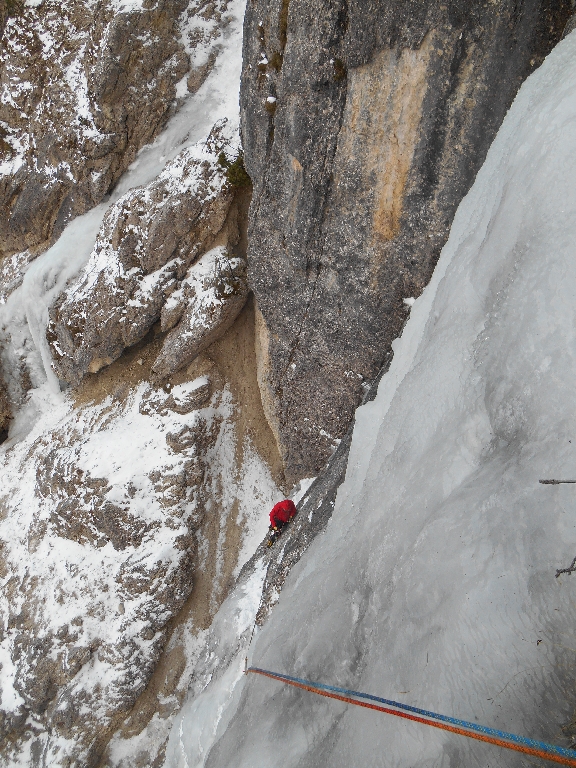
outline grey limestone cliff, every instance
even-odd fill
[[[456,207],[471,185],[500,124],[523,79],[538,66],[561,35],[571,10],[570,0],[503,0],[497,3],[449,1],[424,3],[407,0],[273,0],[250,0],[246,11],[241,109],[246,165],[254,184],[249,233],[249,280],[257,301],[259,380],[264,404],[291,481],[317,473],[346,432],[355,409],[407,316],[402,299],[419,295],[429,279],[447,235]]]

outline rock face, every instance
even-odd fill
[[[189,58],[180,40],[179,16],[189,3],[184,0],[129,3],[45,0],[32,4],[10,2],[13,12],[5,24],[0,61],[0,200],[4,214],[0,223],[0,256],[39,247],[58,234],[72,217],[85,211],[101,201],[135,157],[140,147],[152,140],[164,124],[174,104],[176,85],[189,70]]]
[[[60,379],[76,385],[87,372],[93,373],[118,358],[124,349],[142,339],[164,311],[164,329],[179,324],[167,339],[167,348],[154,372],[161,377],[188,363],[201,350],[202,322],[207,321],[205,346],[214,340],[219,328],[223,332],[242,308],[247,295],[244,260],[237,258],[231,273],[231,261],[221,255],[188,269],[212,244],[225,223],[234,195],[217,160],[217,140],[213,137],[207,142],[183,151],[150,185],[127,192],[107,213],[89,261],[77,280],[64,292],[51,310],[47,335],[54,359],[54,368]],[[200,306],[207,296],[201,296],[200,284],[194,278],[209,262],[212,266],[212,288],[221,294],[217,297],[221,311],[208,317],[209,307]],[[187,312],[188,303],[196,308],[196,329],[192,331],[194,310]],[[163,309],[170,294],[176,295],[169,308]],[[184,323],[187,335],[179,333]],[[222,269],[222,275],[214,273],[215,268]],[[195,346],[191,341],[191,332],[196,340]]]
[[[249,280],[259,311],[259,381],[266,410],[291,480],[316,474],[345,433],[367,383],[373,379],[407,315],[402,299],[420,294],[428,280],[445,241],[457,205],[470,186],[492,140],[521,82],[559,39],[572,7],[569,0],[528,0],[520,6],[513,0],[493,4],[448,2],[444,4],[381,0],[323,3],[316,0],[256,0],[247,5],[241,102],[243,141],[247,167],[254,184],[249,235]]]
[[[231,256],[226,247],[220,246],[208,252],[190,268],[178,291],[173,293],[163,308],[161,319],[163,331],[172,328],[152,369],[153,376],[161,380],[189,363],[230,327],[245,304],[248,294],[245,259]]]
[[[232,385],[208,356],[160,388],[149,383],[150,368],[160,345],[158,340],[136,349],[78,390],[83,399],[100,395],[99,401],[59,403],[52,416],[53,428],[38,429],[1,456],[3,485],[0,497],[0,537],[2,593],[0,608],[0,660],[2,699],[0,722],[0,761],[3,765],[96,766],[112,732],[120,726],[145,690],[172,630],[171,620],[179,613],[192,592],[207,606],[189,617],[188,633],[198,634],[223,599],[246,541],[256,528],[259,540],[265,531],[265,511],[278,491],[242,427]],[[173,692],[186,664],[181,659],[171,670],[160,697],[165,717],[179,702]]]
[[[163,418],[159,407],[140,417],[137,405],[152,393],[144,384],[123,406],[109,400],[100,406],[78,410],[55,429],[28,445],[21,468],[27,516],[19,519],[19,531],[29,542],[30,563],[20,548],[21,538],[1,533],[5,568],[10,570],[10,579],[4,590],[3,626],[11,628],[2,636],[4,693],[8,695],[9,670],[13,668],[13,707],[2,733],[5,759],[11,752],[5,740],[16,738],[15,754],[23,748],[17,742],[35,740],[30,730],[30,718],[52,731],[53,738],[40,737],[51,757],[44,764],[61,764],[62,751],[79,763],[89,764],[99,733],[109,725],[116,712],[129,710],[150,676],[165,640],[166,621],[180,609],[191,590],[195,549],[195,536],[204,515],[203,477],[209,469],[203,464],[203,455],[216,440],[224,413],[216,400],[217,418],[205,420],[200,412],[184,419],[169,411]],[[166,436],[164,448],[157,438],[154,466],[142,455],[139,473],[127,466],[128,476],[123,483],[114,456],[120,450],[126,421],[130,422],[135,440],[147,432],[163,437],[167,430],[187,428],[193,437],[183,449],[175,450]],[[111,462],[91,450],[90,441],[107,443]],[[102,669],[101,683],[88,682],[97,666]],[[61,571],[51,555],[59,552],[66,567]],[[70,748],[62,750],[58,737],[69,740]],[[3,477],[9,486],[9,460]],[[16,488],[5,487],[5,493],[18,495]]]
[[[152,733],[142,765],[158,765],[172,715],[185,696],[203,636],[229,588],[267,530],[266,513],[281,494],[282,465],[259,399],[254,350],[254,311],[247,288],[245,222],[249,192],[232,188],[227,171],[240,169],[231,154],[238,132],[219,124],[202,144],[190,145],[225,114],[238,126],[234,90],[239,81],[239,3],[222,0],[177,1],[115,0],[10,2],[10,16],[0,0],[0,29],[6,21],[0,63],[0,199],[6,214],[0,223],[0,353],[9,399],[0,380],[0,441],[14,409],[14,430],[0,452],[0,765],[42,768],[125,765],[126,742],[144,743]],[[67,221],[105,198],[143,143],[150,141],[173,113],[174,121],[154,146],[146,148],[114,194],[88,263],[82,266],[95,239],[79,219],[53,250],[38,256],[55,239]],[[176,113],[179,98],[198,89],[215,65],[229,80],[197,99],[187,97],[184,112]],[[75,386],[52,390],[43,333],[50,306],[48,337],[59,377]],[[154,170],[187,146],[150,184]],[[231,155],[229,164],[218,158],[223,149]],[[91,218],[94,231],[104,206]]]

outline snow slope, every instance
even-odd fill
[[[291,573],[272,616],[251,645],[250,663],[280,672],[365,691],[531,737],[566,744],[561,729],[574,711],[576,575],[555,578],[556,569],[569,565],[576,553],[576,485],[539,485],[539,478],[576,479],[576,186],[576,34],[569,35],[522,87],[467,198],[462,202],[431,283],[413,307],[389,373],[382,380],[376,401],[359,409],[347,474],[331,522]],[[384,766],[390,768],[527,766],[522,756],[456,736],[317,697],[264,678],[238,675],[243,647],[231,656],[230,621],[239,612],[239,597],[230,597],[220,613],[222,663],[201,695],[187,704],[174,727],[167,754],[166,766],[231,766],[235,768]],[[216,711],[199,737],[197,711]]]

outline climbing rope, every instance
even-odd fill
[[[482,741],[565,765],[576,767],[576,751],[538,741],[466,721],[439,714],[368,694],[293,677],[251,666],[245,671],[259,674],[326,697],[400,717]],[[382,703],[389,706],[385,707],[364,701],[358,701],[359,698]]]

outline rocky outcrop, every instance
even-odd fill
[[[143,695],[174,628],[174,620],[195,590],[186,632],[198,634],[224,598],[246,539],[265,519],[264,512],[278,491],[241,425],[234,386],[211,358],[197,359],[193,367],[167,380],[163,389],[149,384],[150,368],[161,343],[156,339],[134,350],[76,390],[81,401],[59,405],[55,427],[14,445],[3,458],[3,485],[0,497],[0,576],[3,585],[0,612],[0,660],[2,700],[0,719],[0,761],[4,765],[28,764],[25,755],[35,754],[34,765],[47,767],[96,765],[113,731],[121,725]],[[157,704],[167,714],[180,704],[173,692],[186,665],[180,661],[170,672],[171,692]],[[257,472],[259,495],[246,482],[251,472]],[[185,696],[187,677],[178,696]],[[140,731],[148,721],[140,715]]]
[[[1,374],[0,375],[0,443],[4,441],[8,435],[9,424],[12,417],[12,409],[6,385]]]
[[[210,472],[202,458],[218,437],[224,413],[216,397],[216,418],[198,412],[188,426],[195,436],[184,451],[174,452],[167,439],[164,448],[158,443],[154,468],[144,459],[139,474],[129,467],[124,483],[111,463],[107,468],[85,452],[91,440],[107,442],[112,455],[120,435],[114,433],[132,403],[109,405],[75,411],[73,417],[29,446],[22,467],[29,517],[20,521],[20,533],[28,541],[27,550],[35,565],[20,548],[21,538],[2,534],[3,567],[10,570],[11,577],[4,591],[3,626],[10,629],[2,635],[4,693],[13,667],[13,699],[16,705],[8,714],[2,736],[4,759],[23,742],[34,741],[46,727],[52,732],[45,764],[62,764],[58,738],[69,741],[68,757],[76,764],[88,764],[102,731],[109,727],[117,713],[129,710],[150,677],[164,643],[167,621],[180,609],[192,589],[195,537],[205,513],[202,478]],[[184,420],[170,411],[164,418],[153,412],[134,423],[135,434],[147,431],[146,419],[162,439],[168,427],[178,428]],[[50,553],[61,552],[62,573]],[[18,494],[6,478],[4,494]],[[101,669],[100,683],[90,679],[97,666]],[[145,386],[135,393],[136,402],[148,393]],[[34,466],[35,483],[28,475]]]
[[[234,263],[220,255],[189,269],[211,246],[226,220],[234,195],[232,188],[227,184],[224,169],[218,162],[218,134],[217,130],[206,142],[183,151],[150,185],[127,192],[107,213],[89,261],[77,280],[62,294],[51,310],[47,334],[54,360],[53,366],[60,379],[76,385],[87,372],[93,373],[118,358],[124,349],[142,339],[164,311],[164,327],[187,325],[187,337],[176,329],[167,339],[167,349],[155,372],[162,377],[189,362],[203,348],[197,341],[204,319],[210,323],[205,332],[213,341],[218,318],[224,330],[241,308],[246,298],[245,280],[241,278],[243,260]],[[205,267],[208,263],[223,270],[223,275],[212,274],[212,306],[208,300],[209,286],[201,287]],[[215,300],[221,308],[234,306],[234,311],[222,309],[220,315],[214,314]],[[198,306],[199,315],[187,312],[188,304]],[[165,309],[167,298],[175,294],[174,302]],[[195,321],[195,347],[190,335]]]
[[[373,379],[407,315],[402,299],[418,295],[426,284],[446,239],[456,207],[469,187],[521,82],[541,61],[560,36],[572,8],[569,0],[529,0],[521,5],[512,0],[491,4],[448,2],[444,4],[381,0],[323,3],[316,0],[256,0],[247,6],[241,100],[243,141],[247,167],[254,184],[249,235],[249,281],[257,301],[259,316],[259,381],[265,406],[291,481],[317,473],[347,429],[367,383]]]
[[[61,232],[68,220],[100,203],[135,157],[141,147],[152,140],[165,123],[175,102],[177,84],[189,70],[189,58],[180,39],[179,16],[188,4],[185,0],[129,3],[44,0],[36,3],[9,3],[13,14],[8,18],[2,40],[0,63],[0,201],[5,214],[0,222],[0,256],[40,247]]]
[[[172,328],[152,369],[153,375],[160,380],[182,368],[227,331],[245,304],[248,294],[245,259],[231,256],[225,247],[220,246],[208,252],[190,268],[179,289],[172,294],[162,309],[161,326],[163,331]]]

